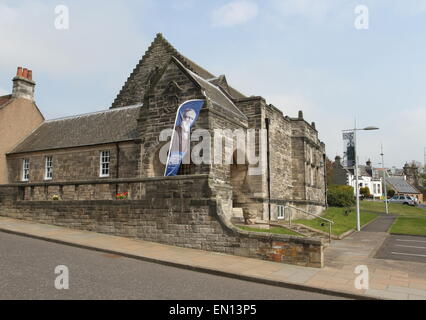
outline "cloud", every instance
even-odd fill
[[[275,0],[274,3],[282,15],[287,16],[302,16],[315,21],[322,22],[330,15],[332,11],[339,8],[339,4],[340,0],[324,0],[320,1],[316,0]]]
[[[258,8],[257,4],[251,1],[242,0],[240,1],[235,1],[228,3],[217,9],[213,11],[212,16],[212,25],[215,27],[229,27],[246,23],[251,20],[255,18],[258,14]]]

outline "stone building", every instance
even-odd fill
[[[10,151],[15,145],[27,136],[45,120],[34,102],[34,91],[35,83],[32,78],[32,71],[22,67],[18,67],[16,76],[13,79],[13,86],[12,93],[4,96],[0,96],[0,184],[6,184],[8,181],[8,177],[5,152]]]
[[[182,164],[180,175],[207,174],[225,186],[229,186],[232,197],[231,207],[244,209],[256,215],[258,220],[277,220],[279,212],[279,205],[293,204],[313,213],[320,213],[325,205],[325,145],[319,140],[315,124],[306,122],[301,111],[296,118],[287,117],[276,107],[267,103],[261,96],[245,96],[231,86],[224,75],[215,76],[179,53],[162,35],[158,34],[121,89],[109,110],[59,119],[46,121],[20,143],[10,150],[7,155],[9,183],[25,182],[29,183],[62,182],[124,178],[158,177],[164,174],[164,165],[159,158],[159,152],[166,142],[159,141],[160,132],[164,129],[173,128],[177,107],[188,99],[204,99],[206,103],[194,128],[203,128],[213,133],[215,129],[229,129],[233,130],[264,129],[267,135],[267,169],[261,174],[249,175],[251,164]],[[259,152],[259,132],[254,149]],[[98,197],[110,197],[109,193],[99,192]]]
[[[289,117],[259,96],[246,96],[232,87],[224,75],[215,76],[181,54],[159,33],[123,86],[108,110],[59,119],[44,121],[22,140],[18,138],[6,150],[8,184],[0,185],[0,215],[98,232],[130,237],[180,246],[226,253],[312,267],[322,267],[324,263],[324,240],[297,236],[257,233],[241,230],[230,222],[241,212],[249,212],[259,221],[264,222],[284,218],[284,205],[292,205],[313,213],[320,213],[325,206],[325,145],[319,140],[315,124],[306,122],[301,111],[296,118]],[[254,131],[254,142],[247,145],[241,161],[226,162],[218,161],[196,163],[191,157],[191,162],[182,165],[177,177],[164,177],[165,165],[160,156],[169,142],[161,138],[165,130],[173,130],[178,106],[191,99],[202,99],[204,105],[192,130],[194,134],[200,129],[209,134],[191,142],[194,151],[200,142],[209,147],[198,152],[205,157],[205,150],[214,150],[213,155],[238,160],[242,151],[232,144],[238,137],[235,132],[244,133],[244,141]],[[219,148],[216,144],[216,131],[232,133],[220,137]],[[250,162],[247,153],[253,153],[260,163]]]

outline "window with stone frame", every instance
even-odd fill
[[[281,205],[277,205],[277,219],[281,220],[285,219],[285,206]]]
[[[51,156],[46,156],[45,159],[45,180],[51,180],[53,177],[53,157]]]
[[[29,179],[29,174],[30,166],[29,168],[30,162],[29,164],[29,159],[23,159],[22,176],[22,180],[24,181],[28,181]]]
[[[110,174],[110,151],[106,150],[108,151],[101,151],[100,154],[100,177],[108,177]]]

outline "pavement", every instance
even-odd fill
[[[302,267],[274,262],[179,247],[121,237],[42,224],[3,217],[0,217],[0,231],[18,234],[45,240],[152,262],[244,280],[326,294],[334,294],[343,297],[362,299],[377,299],[426,300],[426,263],[373,258],[389,235],[385,232],[374,232],[364,231],[356,232],[343,240],[335,240],[325,250],[325,267],[321,269]],[[361,274],[355,272],[359,266],[366,266],[368,270],[368,283],[365,277],[363,283],[367,283],[369,288],[359,289],[355,287],[356,278],[366,274],[363,270]]]

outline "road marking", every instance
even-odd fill
[[[411,242],[422,242],[426,243],[426,241],[418,240],[410,240],[396,239],[396,241]]]
[[[416,256],[422,257],[426,257],[426,255],[415,254],[401,253],[395,252],[391,252],[391,254],[400,255]]]
[[[413,246],[403,245],[394,245],[400,247],[415,248],[422,249],[426,249],[426,247]]]

